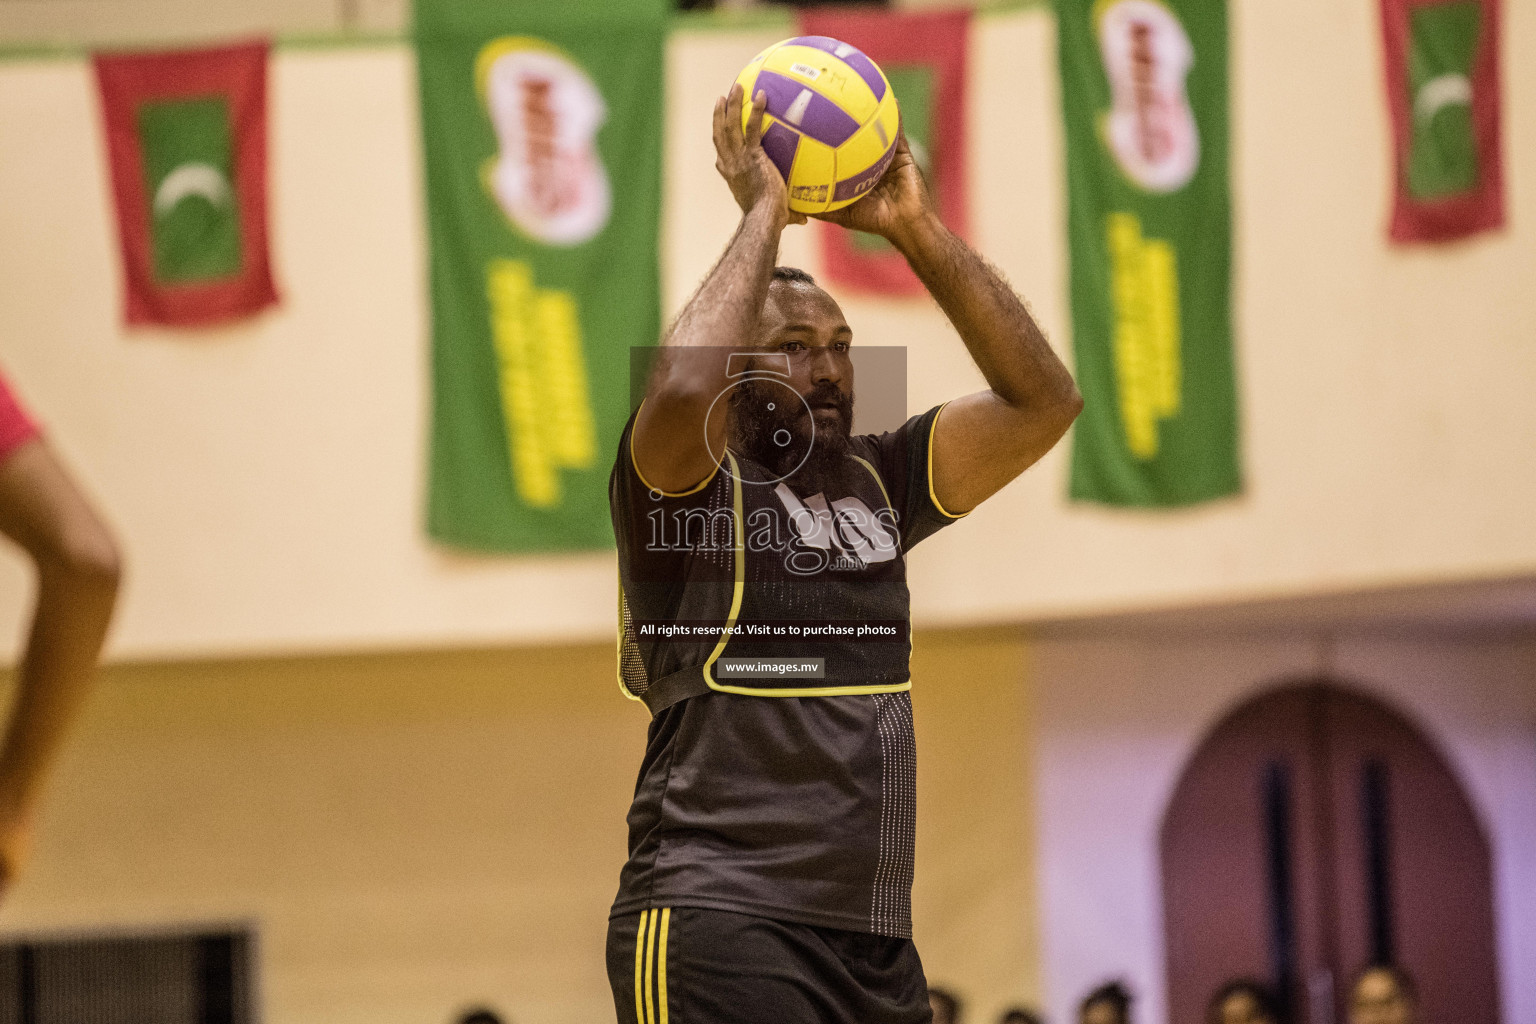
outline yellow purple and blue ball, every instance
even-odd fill
[[[887,78],[873,61],[853,46],[830,37],[806,36],[782,40],[758,54],[736,78],[744,90],[743,131],[752,113],[752,100],[760,91],[768,94],[762,145],[788,185],[790,210],[811,215],[834,210],[855,202],[876,185],[894,156],[900,121],[899,109]]]

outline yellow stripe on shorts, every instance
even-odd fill
[[[635,1006],[637,1018],[637,1024],[647,1024],[643,1012],[643,974],[642,969],[643,959],[645,930],[649,912],[643,910],[640,914],[636,937],[635,964]]]
[[[660,949],[658,965],[658,1000],[660,1005],[659,1024],[668,1024],[668,999],[666,963],[670,917],[670,907],[662,910],[660,938]]]
[[[671,908],[657,908],[640,912],[635,941],[635,1008],[637,1024],[668,1024],[667,953]],[[658,943],[658,921],[661,927]],[[659,1001],[659,1015],[656,1007]]]

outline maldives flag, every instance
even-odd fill
[[[1381,0],[1387,86],[1395,146],[1395,198],[1389,236],[1396,242],[1443,241],[1502,226],[1504,219],[1500,134],[1498,54],[1499,42],[1499,0]]]
[[[95,56],[94,61],[105,125],[123,261],[126,321],[130,324],[207,325],[250,315],[277,301],[268,254],[266,203],[266,42],[199,50]]]
[[[855,45],[882,68],[898,101],[904,131],[944,223],[957,234],[966,234],[965,89],[969,10],[909,14],[823,9],[800,12],[801,34],[827,36]],[[829,280],[868,292],[891,295],[920,295],[924,287],[899,253],[883,238],[823,223],[817,226],[825,273]]]

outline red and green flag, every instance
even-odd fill
[[[630,351],[657,345],[660,331],[658,252],[667,4],[664,0],[416,0],[415,18],[430,257],[433,401],[427,527],[433,538],[456,547],[509,552],[612,547],[606,486],[618,438],[629,412]]]
[[[1499,0],[1381,0],[1386,82],[1394,140],[1394,201],[1389,234],[1394,242],[1446,241],[1502,226],[1504,219],[1500,130],[1498,57],[1499,41]]]
[[[878,64],[887,76],[900,108],[903,128],[945,224],[960,235],[966,233],[965,96],[969,10],[898,14],[875,11],[809,9],[800,13],[800,30],[803,34],[833,37],[857,47]],[[823,223],[817,227],[825,274],[829,280],[865,292],[889,295],[922,295],[923,286],[894,247],[880,237]]]
[[[125,318],[129,324],[206,325],[248,316],[277,301],[268,252],[266,168],[266,103],[267,43],[258,42],[216,48],[162,53],[96,55],[94,62],[104,121],[119,232],[125,290]]]
[[[1228,173],[1227,28],[1225,0],[1058,0],[1058,34],[1067,163],[1071,303],[1076,373],[1086,406],[1074,429],[1070,491],[1073,499],[1129,506],[1185,505],[1235,493],[1241,488],[1230,303],[1231,230]]]

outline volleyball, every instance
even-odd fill
[[[762,146],[788,185],[790,210],[813,215],[853,204],[877,184],[894,155],[900,121],[896,99],[882,70],[853,45],[825,36],[803,36],[784,40],[763,50],[742,71],[736,81],[744,88],[743,131],[751,116],[753,99],[759,91],[767,94]]]

